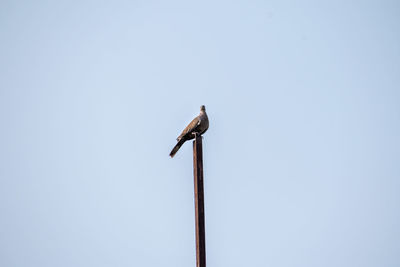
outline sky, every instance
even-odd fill
[[[207,266],[298,267],[390,267],[400,266],[400,9],[399,1],[151,1],[5,1],[0,6],[0,266],[26,267],[149,266],[181,267],[195,266],[195,248],[192,144],[188,141],[172,160],[168,155],[181,131],[199,113],[200,105],[206,106],[211,125],[203,140]]]

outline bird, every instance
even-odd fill
[[[177,138],[177,143],[174,147],[170,153],[170,157],[173,158],[174,156],[183,144],[188,140],[194,139],[196,136],[204,134],[207,130],[209,126],[209,122],[205,107],[203,104],[200,108],[200,114],[191,121]]]

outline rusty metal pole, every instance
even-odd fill
[[[205,227],[204,204],[204,195],[203,172],[203,167],[202,144],[202,136],[196,136],[193,142],[193,148],[194,170],[194,186],[195,208],[195,213],[196,247],[196,267],[206,267],[206,260],[205,237]]]

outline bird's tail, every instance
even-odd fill
[[[174,156],[186,140],[182,139],[180,139],[176,145],[174,147],[170,153],[170,156],[171,158],[174,157]]]

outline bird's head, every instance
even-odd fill
[[[205,111],[205,106],[203,104],[200,108],[200,111]]]

